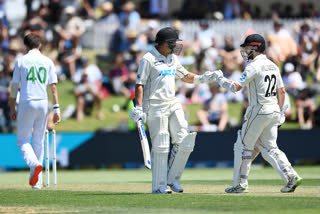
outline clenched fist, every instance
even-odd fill
[[[142,106],[135,106],[137,107],[133,107],[130,112],[129,115],[129,116],[135,124],[139,119],[141,119],[144,124],[146,121],[146,115],[143,111]]]

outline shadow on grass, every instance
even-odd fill
[[[98,195],[102,196],[111,195],[109,196],[114,195],[118,195],[122,196],[121,195],[125,196],[138,195],[143,195],[152,194],[150,193],[121,193],[116,192],[112,193],[93,193],[89,194],[91,193],[76,194],[74,195],[81,196],[100,196]]]
[[[232,184],[232,180],[182,180],[181,183],[181,185],[186,184],[205,185],[228,185]],[[284,184],[283,180],[279,179],[273,179],[275,180],[269,179],[252,179],[251,181],[250,176],[248,181],[250,185],[264,186],[265,185],[282,185]],[[303,186],[320,186],[320,179],[304,179],[303,182]]]

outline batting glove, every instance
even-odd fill
[[[222,73],[219,69],[218,71],[206,71],[203,75],[199,75],[195,76],[194,81],[195,84],[208,83],[217,81],[220,75],[224,76],[223,75]]]
[[[221,70],[217,70],[213,72],[213,81],[216,82],[223,78],[224,76],[222,71]]]
[[[146,121],[146,115],[143,111],[142,106],[136,106],[132,108],[129,114],[130,119],[131,118],[134,123],[139,122],[137,121],[141,119],[144,124]]]
[[[288,106],[289,105],[284,105],[281,111],[280,112],[280,118],[278,126],[279,129],[285,121],[286,117],[285,119],[285,111],[287,110]]]

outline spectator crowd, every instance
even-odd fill
[[[320,125],[320,109],[316,99],[320,89],[320,34],[319,13],[313,5],[305,1],[301,4],[300,11],[294,14],[291,6],[278,3],[272,4],[270,8],[271,13],[262,18],[259,6],[254,6],[240,0],[214,1],[207,0],[200,3],[195,0],[184,0],[180,10],[168,15],[168,0],[159,0],[143,1],[138,5],[132,1],[118,0],[109,1],[97,0],[40,0],[36,1],[24,0],[27,10],[25,18],[19,28],[13,28],[6,16],[5,1],[0,0],[0,43],[1,47],[0,60],[0,132],[13,132],[15,124],[10,119],[8,99],[11,79],[16,59],[26,53],[22,40],[24,36],[31,32],[40,35],[43,42],[41,51],[53,60],[55,64],[59,81],[72,81],[74,88],[75,107],[69,106],[62,116],[66,117],[74,117],[79,121],[83,120],[84,115],[89,115],[95,112],[98,120],[108,119],[102,110],[102,101],[112,94],[126,97],[129,102],[134,96],[134,88],[139,61],[144,54],[152,48],[155,36],[161,25],[162,20],[169,20],[183,42],[183,50],[179,60],[190,72],[201,73],[207,70],[221,69],[226,77],[233,80],[238,80],[245,65],[240,54],[239,48],[234,45],[239,38],[234,38],[232,34],[218,35],[210,24],[209,20],[234,19],[253,19],[268,18],[273,24],[273,29],[263,35],[267,43],[266,54],[272,61],[278,65],[282,73],[285,86],[287,91],[286,102],[290,106],[286,112],[287,121],[297,121],[302,129],[310,129]],[[198,122],[193,128],[199,131],[222,131],[237,126],[228,115],[228,103],[240,103],[243,107],[243,114],[247,104],[246,88],[236,94],[223,90],[217,85],[195,85],[183,83],[177,80],[177,96],[185,106],[192,103],[204,106],[197,112]],[[97,57],[96,64],[83,56],[82,39],[87,27],[96,24],[106,30],[110,36],[110,41],[103,57]],[[200,30],[194,35],[192,40],[186,39],[183,22],[184,19],[197,19]],[[298,17],[293,29],[286,29],[283,19]],[[255,29],[244,29],[243,36],[255,33]],[[217,36],[222,36],[224,40],[221,44],[217,42]],[[39,2],[38,7],[34,6],[33,2]],[[48,126],[52,126],[49,119]]]

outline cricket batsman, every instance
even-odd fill
[[[187,71],[180,63],[177,56],[180,52],[183,45],[176,42],[180,40],[176,31],[171,28],[167,27],[161,29],[156,35],[155,44],[154,49],[144,55],[139,65],[136,83],[135,94],[136,106],[130,112],[130,117],[135,123],[140,119],[147,123],[152,143],[151,155],[152,173],[152,193],[166,194],[172,191],[182,193],[184,189],[180,186],[179,182],[190,154],[193,150],[195,144],[196,132],[189,133],[188,128],[188,123],[185,118],[183,110],[181,105],[175,97],[175,79],[176,77],[187,83],[193,83],[197,84],[214,82],[217,78],[219,72],[222,76],[222,71],[207,72],[202,75],[196,75]],[[168,159],[170,144],[170,136],[173,146],[168,163]],[[168,185],[171,189],[167,190]]]
[[[11,86],[10,97],[11,120],[17,120],[17,143],[24,160],[30,168],[30,174],[29,183],[33,189],[42,189],[42,175],[44,152],[44,138],[47,121],[48,107],[47,84],[50,84],[50,90],[51,88],[54,115],[53,118],[54,125],[60,123],[60,110],[58,102],[58,95],[56,86],[57,82],[57,77],[54,64],[49,58],[41,54],[40,50],[41,46],[40,36],[30,33],[24,37],[24,43],[28,50],[28,53],[22,57],[16,60]],[[17,94],[20,86],[20,99],[17,112],[15,108]],[[32,138],[32,147],[31,144],[31,136]]]
[[[235,93],[247,85],[249,105],[245,114],[242,129],[238,131],[238,136],[234,146],[234,169],[233,186],[224,190],[228,193],[243,193],[248,192],[248,177],[252,161],[258,153],[260,151],[264,159],[271,164],[274,169],[276,169],[286,184],[280,191],[284,193],[289,192],[294,192],[296,187],[301,184],[302,179],[293,168],[284,153],[278,148],[277,144],[278,126],[285,122],[284,113],[286,109],[283,105],[285,96],[285,88],[278,67],[263,54],[265,50],[265,40],[260,34],[252,34],[247,37],[241,47],[241,54],[245,61],[249,62],[244,71],[241,77],[238,81],[231,81],[222,76],[218,81],[221,86]]]

